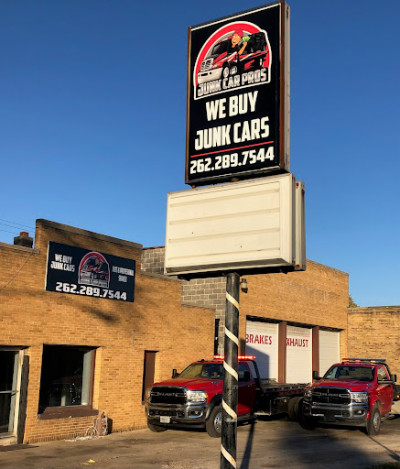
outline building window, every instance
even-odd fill
[[[39,407],[39,413],[43,413],[47,408],[56,408],[74,406],[91,406],[91,400],[93,377],[95,349],[84,347],[43,345],[43,352]]]

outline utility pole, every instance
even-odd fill
[[[224,340],[224,368],[223,383],[222,412],[221,451],[220,465],[221,469],[229,469],[236,468],[237,428],[238,381],[238,355],[239,303],[240,276],[236,273],[231,273],[227,274],[226,291],[225,327]]]

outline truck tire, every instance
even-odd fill
[[[166,427],[157,425],[151,424],[148,422],[147,421],[147,425],[149,429],[153,432],[163,432],[167,430],[167,428]]]
[[[302,398],[299,402],[298,411],[298,420],[301,427],[307,430],[314,430],[316,427],[316,421],[311,416],[305,415],[303,405],[303,400]]]
[[[372,410],[370,417],[367,422],[366,424],[366,428],[367,434],[372,436],[378,434],[380,430],[381,422],[381,417],[380,412],[377,405],[375,404]]]
[[[228,78],[230,74],[230,69],[229,64],[228,66],[227,64],[223,66],[222,73],[222,78]]]
[[[298,420],[299,414],[299,405],[302,398],[301,396],[298,396],[291,398],[288,403],[288,409],[287,411],[289,419],[293,421]]]
[[[316,423],[312,417],[301,415],[299,418],[299,422],[301,427],[307,430],[315,430],[316,426]]]
[[[209,436],[213,437],[214,438],[218,438],[221,436],[222,426],[222,408],[219,404],[218,406],[215,406],[211,412],[209,417],[206,421],[206,430]]]

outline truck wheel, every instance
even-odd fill
[[[305,416],[303,405],[303,400],[302,398],[299,402],[298,413],[298,420],[301,427],[307,430],[314,430],[316,427],[316,422],[313,417],[306,415]]]
[[[299,418],[299,422],[301,427],[307,430],[315,430],[316,426],[316,423],[312,417],[309,417],[302,415]]]
[[[206,422],[206,430],[209,436],[216,438],[220,437],[221,436],[222,426],[222,407],[220,406],[215,406],[211,412],[209,417]]]
[[[381,424],[381,416],[378,408],[376,404],[375,404],[372,410],[370,417],[367,422],[366,426],[366,430],[368,435],[376,435],[379,433]]]
[[[222,77],[224,78],[228,78],[230,73],[230,69],[228,65],[225,65],[223,68],[222,73]]]
[[[299,414],[299,404],[302,398],[303,397],[298,396],[290,399],[288,405],[288,409],[287,411],[289,419],[293,421],[298,420]]]
[[[149,429],[153,432],[163,432],[167,430],[167,428],[162,426],[150,424],[151,423],[147,422],[147,425]]]

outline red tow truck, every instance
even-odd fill
[[[155,432],[160,432],[174,427],[205,428],[211,437],[217,437],[221,436],[222,414],[223,367],[223,357],[218,356],[211,360],[200,360],[189,365],[179,374],[174,370],[172,379],[154,384],[147,392],[146,404],[147,422],[149,429]],[[261,415],[269,416],[287,412],[291,418],[295,418],[306,384],[282,384],[260,379],[259,371],[254,356],[239,356],[238,365],[238,406],[237,411],[239,423],[247,422]]]
[[[332,365],[321,379],[314,375],[315,382],[306,387],[300,414],[300,422],[303,427],[313,429],[319,423],[346,425],[364,427],[369,435],[377,435],[380,430],[381,422],[391,411],[393,401],[400,399],[399,392],[399,386],[395,384],[398,376],[391,374],[385,359],[371,359],[345,358],[339,363]]]

